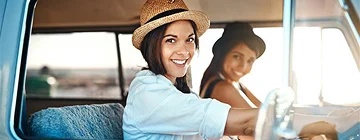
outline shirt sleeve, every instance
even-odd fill
[[[133,111],[133,116],[132,117],[136,127],[141,131],[145,133],[173,134],[176,135],[194,135],[198,134],[205,139],[210,138],[218,138],[223,136],[225,126],[230,106],[213,99],[201,99],[193,94],[184,94],[177,90],[175,87],[162,84],[142,84],[134,90],[136,94],[131,104],[128,104]]]

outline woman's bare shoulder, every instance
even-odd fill
[[[203,88],[204,89],[201,89],[200,93],[200,97],[201,97],[204,98],[202,97],[206,94],[205,93],[208,89],[210,84],[216,80],[220,78],[221,77],[216,76],[212,76],[212,77],[208,79]],[[217,82],[216,85],[218,84]]]
[[[239,94],[237,90],[232,84],[233,83],[230,83],[224,80],[225,81],[221,81],[217,83],[214,87],[212,94],[212,95],[221,94],[223,96],[238,94]]]
[[[232,107],[243,108],[249,108],[251,107],[246,101],[240,94],[239,92],[233,84],[226,81],[221,81],[215,86],[213,91],[211,97],[220,101],[228,104],[232,106]]]

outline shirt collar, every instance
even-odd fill
[[[138,77],[139,76],[154,76],[160,81],[158,82],[164,83],[169,85],[173,85],[173,83],[163,75],[160,74],[156,75],[152,71],[148,70],[143,70],[139,72],[135,75]]]

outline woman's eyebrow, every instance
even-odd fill
[[[177,38],[177,35],[169,34],[166,35],[162,38],[168,37],[172,37]]]
[[[192,33],[187,37],[195,36],[194,35],[196,34]]]
[[[242,55],[242,56],[245,55],[241,52],[236,51],[232,51],[232,53]]]
[[[173,37],[177,38],[179,36],[171,34],[168,34],[166,35],[162,38],[169,37]],[[194,36],[196,34],[192,33],[189,35],[187,36],[189,37]]]

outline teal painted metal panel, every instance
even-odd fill
[[[15,101],[17,94],[17,85],[19,77],[20,61],[21,52],[22,52],[25,30],[25,24],[29,0],[0,0],[0,22],[1,27],[0,34],[0,140],[13,139],[20,139],[15,132],[14,127]]]
[[[3,17],[5,9],[5,5],[7,1],[8,0],[0,0],[0,33],[1,33],[2,25]],[[1,34],[0,35],[1,37]]]

